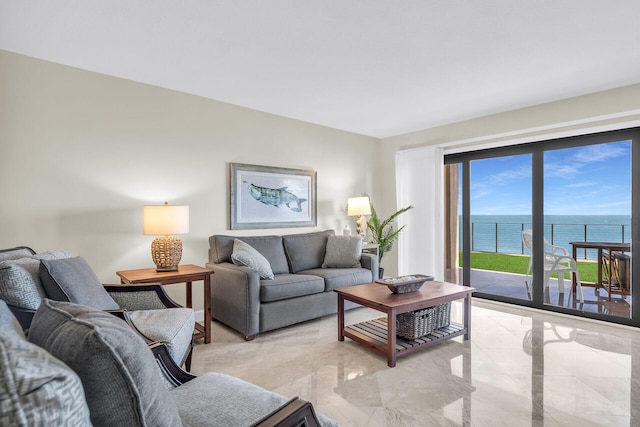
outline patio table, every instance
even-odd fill
[[[597,281],[594,285],[581,283],[582,286],[590,286],[601,287],[607,290],[608,294],[608,299],[610,302],[612,293],[627,295],[631,294],[629,290],[625,289],[613,280],[612,267],[611,260],[613,252],[629,252],[631,248],[630,243],[612,242],[569,242],[572,246],[572,256],[577,261],[577,248],[592,249],[597,249],[597,261],[598,265],[597,270],[598,276]],[[573,291],[576,292],[576,279],[574,274],[573,279]],[[603,270],[606,266],[606,281],[603,283]]]

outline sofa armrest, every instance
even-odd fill
[[[183,307],[171,299],[165,292],[161,284],[114,284],[112,285],[103,285],[112,298],[118,303],[120,307],[129,311],[171,308]]]
[[[253,339],[259,331],[260,289],[260,280],[258,272],[248,267],[234,265],[230,263],[224,262],[219,264],[207,263],[206,267],[214,269],[214,273],[211,277],[211,311],[214,318],[242,333],[247,340]]]
[[[372,273],[373,282],[379,278],[379,263],[378,256],[374,254],[363,253],[360,260],[362,267],[370,270]]]

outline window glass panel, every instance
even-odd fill
[[[617,141],[607,143],[552,150],[544,152],[544,229],[545,245],[544,300],[545,304],[627,318],[631,317],[631,254],[630,250],[631,222],[631,141]],[[580,281],[582,299],[579,291],[576,278]]]
[[[532,155],[527,154],[470,161],[471,253],[471,272],[470,283],[478,292],[510,298],[532,300],[532,288],[527,284],[528,256],[524,250],[522,242],[522,231],[531,228]]]

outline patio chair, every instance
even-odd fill
[[[584,301],[579,273],[576,261],[569,254],[565,248],[549,243],[545,238],[544,243],[544,284],[545,290],[549,285],[549,280],[552,273],[557,273],[558,280],[559,293],[564,294],[564,274],[568,272],[571,281],[571,273],[575,274],[576,280],[576,289],[578,297],[582,304]],[[522,240],[524,244],[530,252],[530,258],[525,279],[525,283],[527,287],[527,291],[531,293],[531,281],[533,265],[533,258],[532,229],[522,231]]]

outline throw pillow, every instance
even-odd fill
[[[39,254],[24,256],[20,258],[14,258],[7,260],[0,261],[0,298],[13,305],[25,309],[36,310],[39,306],[41,301],[46,295],[41,283],[39,276],[40,259],[52,259],[67,258],[71,256],[69,253],[60,251],[48,251]]]
[[[175,403],[160,376],[152,353],[144,341],[122,320],[108,313],[90,308],[82,305],[45,299],[34,316],[29,335],[29,340],[45,349],[65,363],[77,373],[82,382],[93,425],[182,426]]]
[[[358,236],[330,235],[328,237],[325,257],[321,268],[346,268],[361,267],[360,261],[362,250],[362,237]]]
[[[258,251],[248,244],[238,239],[234,239],[233,250],[231,257],[234,264],[250,267],[258,272],[261,279],[273,279],[274,275],[268,260]]]
[[[39,279],[33,277],[28,268],[28,266],[18,260],[0,261],[0,298],[10,304],[24,309],[37,310],[44,295]],[[38,268],[40,261],[26,258],[24,259],[32,263]]]
[[[106,291],[86,261],[80,257],[51,260],[42,259],[40,265],[40,278],[46,294],[52,299],[59,301],[66,301],[89,306],[101,310],[110,310],[119,309],[118,305]]]
[[[4,301],[0,301],[0,425],[5,426],[70,425],[79,426],[90,426],[89,410],[84,397],[84,391],[79,377],[70,368],[43,349],[27,341],[24,336],[20,327]]]
[[[283,244],[289,260],[291,273],[295,273],[306,270],[319,268],[323,263],[326,251],[327,237],[335,234],[334,230],[325,230],[327,231],[288,235],[283,236]]]

